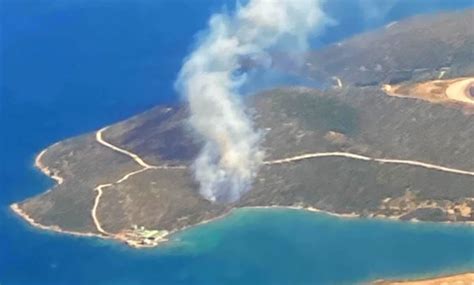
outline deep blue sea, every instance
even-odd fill
[[[423,223],[418,224],[358,219],[351,220],[291,210],[239,210],[225,219],[179,233],[165,246],[149,250],[134,250],[114,242],[55,234],[34,229],[10,212],[7,205],[44,191],[52,185],[51,181],[32,167],[34,157],[40,150],[57,141],[99,128],[162,103],[178,103],[179,99],[173,89],[173,82],[183,59],[192,47],[194,34],[205,26],[209,15],[225,6],[232,11],[234,1],[190,0],[0,0],[0,284],[322,284],[351,284],[384,277],[424,276],[440,273],[474,270],[474,228]],[[436,1],[411,0],[389,1],[368,1],[330,0],[324,5],[328,13],[338,24],[331,27],[311,44],[318,47],[410,15],[474,6],[472,0]]]

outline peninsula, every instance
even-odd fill
[[[301,87],[284,87],[263,91],[247,98],[246,103],[258,128],[264,132],[265,161],[249,192],[233,204],[212,203],[199,195],[190,167],[201,146],[192,136],[186,122],[188,111],[186,106],[159,106],[131,118],[96,131],[56,143],[39,153],[36,159],[36,167],[57,182],[53,188],[39,195],[12,205],[12,209],[32,225],[43,229],[71,234],[120,240],[134,247],[153,247],[166,240],[169,235],[181,230],[225,216],[236,207],[289,207],[314,211],[321,211],[340,216],[457,223],[474,223],[474,104],[472,96],[474,77],[474,31],[471,26],[474,10],[431,16],[418,16],[347,40],[308,54],[304,68],[292,71],[327,85],[324,90]],[[277,63],[274,68],[285,68]]]

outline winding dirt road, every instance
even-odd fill
[[[380,163],[402,164],[426,168],[435,170],[464,175],[474,176],[474,171],[468,171],[437,165],[414,160],[389,159],[387,158],[375,158],[356,154],[347,152],[322,152],[318,153],[310,153],[291,157],[287,158],[263,162],[267,165],[287,163],[295,162],[307,159],[322,157],[343,157],[360,160],[368,161],[372,161]]]
[[[96,141],[104,146],[109,148],[115,151],[128,156],[134,160],[138,165],[142,166],[142,168],[125,174],[123,177],[116,181],[111,183],[106,183],[98,185],[94,190],[98,192],[95,198],[93,207],[91,211],[91,215],[98,232],[108,236],[114,236],[114,234],[108,232],[103,229],[97,216],[97,209],[101,198],[103,194],[103,189],[113,186],[115,184],[119,184],[125,181],[134,175],[138,174],[145,171],[152,169],[186,169],[186,166],[181,165],[175,166],[162,165],[158,166],[149,164],[147,163],[141,158],[136,154],[119,147],[110,143],[103,139],[103,132],[109,127],[104,127],[96,132]]]
[[[108,127],[105,127],[96,132],[96,140],[101,144],[113,150],[126,155],[130,157],[140,165],[145,168],[158,168],[145,162],[137,155],[128,151],[118,147],[110,143],[109,143],[103,139],[102,134]]]
[[[292,163],[304,160],[325,157],[342,157],[346,158],[379,163],[382,164],[386,163],[407,165],[462,175],[474,176],[474,171],[469,171],[413,160],[409,160],[382,158],[375,158],[348,152],[317,152],[315,153],[309,153],[276,160],[265,161],[263,165],[275,165],[288,163]],[[113,238],[115,235],[103,229],[97,216],[97,209],[103,194],[103,189],[107,188],[125,181],[132,176],[150,169],[185,169],[187,166],[171,166],[163,165],[159,166],[148,164],[136,154],[114,145],[104,140],[103,133],[108,127],[105,127],[96,132],[96,138],[97,142],[115,151],[128,156],[134,160],[138,164],[143,168],[127,173],[117,181],[110,183],[100,184],[94,189],[97,193],[91,213],[92,218],[97,229],[100,233]]]
[[[110,235],[110,233],[109,233],[103,229],[97,217],[97,208],[99,204],[100,199],[103,193],[102,188],[104,188],[112,186],[112,184],[108,183],[110,184],[103,184],[96,187],[95,190],[96,191],[98,192],[97,196],[95,198],[93,207],[91,211],[91,215],[93,220],[96,227],[99,232],[105,235]]]

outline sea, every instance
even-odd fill
[[[181,100],[172,86],[183,60],[192,49],[198,31],[203,29],[212,13],[236,8],[232,0],[0,0],[0,284],[279,284],[358,284],[381,278],[405,278],[430,276],[474,270],[474,227],[428,223],[415,223],[362,219],[347,219],[326,215],[286,209],[244,209],[235,211],[226,218],[175,234],[167,244],[156,248],[137,250],[116,242],[57,234],[32,228],[9,210],[10,204],[41,193],[53,185],[52,181],[33,167],[34,156],[52,143],[111,124],[159,104],[179,104]],[[316,49],[359,33],[417,14],[474,7],[472,0],[401,0],[397,1],[343,0],[327,0],[323,6],[333,23],[311,43]]]

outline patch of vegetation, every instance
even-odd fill
[[[302,93],[294,94],[280,92],[277,96],[274,107],[278,108],[287,114],[288,116],[295,117],[302,123],[305,128],[324,132],[331,131],[335,131],[346,134],[357,134],[359,121],[357,110],[349,105],[339,101],[336,98],[309,93]]]

